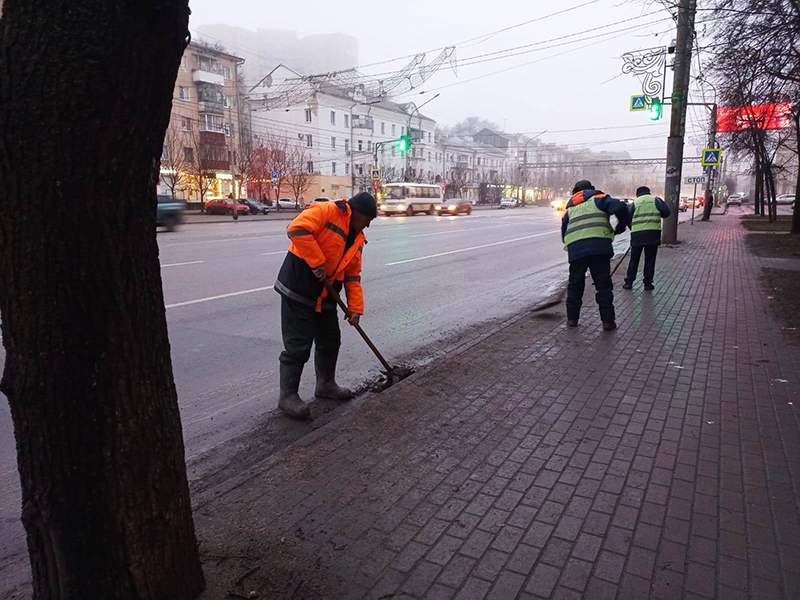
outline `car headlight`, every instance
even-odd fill
[[[386,208],[386,204],[381,204],[381,210],[385,210]]]
[[[442,206],[440,205],[436,205],[435,208],[435,210],[441,210]]]
[[[448,205],[448,210],[456,210],[457,208],[457,206],[455,205],[450,205],[449,207]]]
[[[398,204],[397,207],[398,209],[403,210],[405,208],[404,204]]]

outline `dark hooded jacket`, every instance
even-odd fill
[[[627,205],[623,202],[594,189],[589,189],[576,192],[568,202],[562,219],[561,234],[563,242],[565,237],[569,218],[569,208],[582,202],[591,201],[595,202],[597,208],[610,216],[616,216],[619,222],[618,229],[622,230],[630,224],[630,213]],[[568,259],[570,263],[586,256],[606,256],[610,258],[614,256],[614,252],[611,239],[603,238],[591,238],[577,241],[568,246]]]

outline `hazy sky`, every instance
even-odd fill
[[[457,77],[448,66],[441,69],[418,91],[395,100],[423,102],[439,92],[440,96],[424,107],[423,112],[447,125],[472,114],[491,119],[510,132],[547,132],[541,137],[545,141],[577,145],[596,141],[595,150],[627,150],[637,157],[664,157],[670,110],[665,106],[664,118],[654,125],[645,113],[629,113],[628,105],[631,94],[641,93],[641,84],[634,76],[621,74],[623,52],[668,44],[674,37],[675,26],[668,13],[658,6],[634,0],[568,0],[561,2],[534,0],[493,0],[476,3],[445,0],[380,3],[355,0],[345,3],[316,0],[300,2],[264,3],[253,0],[192,0],[191,28],[202,24],[223,23],[255,29],[259,27],[296,30],[301,34],[340,32],[358,37],[361,66],[428,50],[427,61],[432,61],[442,46],[455,44],[459,63]],[[691,111],[688,125],[686,155],[695,155],[692,133],[703,136],[708,118],[704,108]],[[409,59],[363,69],[367,74],[400,69]],[[529,44],[539,45],[513,50],[518,56],[495,58],[504,54],[489,54]],[[541,19],[485,38],[481,36],[534,19]],[[619,129],[573,132],[560,130],[611,127]],[[486,54],[479,64],[469,65],[469,58]],[[574,7],[572,11],[542,19],[547,15]],[[671,70],[666,83],[671,90]]]

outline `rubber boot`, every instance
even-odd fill
[[[353,393],[349,389],[340,387],[335,380],[335,376],[338,354],[328,355],[315,352],[316,387],[315,392],[316,397],[340,401],[347,401],[353,399]]]
[[[309,418],[311,413],[309,408],[305,402],[299,397],[298,391],[303,369],[303,366],[288,365],[280,363],[280,391],[278,407],[288,416],[295,419],[305,419]]]

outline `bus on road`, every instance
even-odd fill
[[[442,207],[442,190],[440,186],[431,184],[407,183],[391,183],[383,186],[379,209],[384,215],[401,214],[412,216],[417,213],[422,212],[432,216]]]

